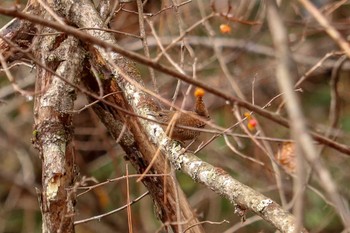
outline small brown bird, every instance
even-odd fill
[[[195,130],[180,128],[175,126],[184,126],[198,128],[202,128],[207,124],[204,122],[210,119],[207,109],[203,101],[203,97],[206,91],[200,88],[196,88],[194,95],[196,99],[194,111],[189,111],[183,112],[168,110],[161,110],[156,113],[155,118],[162,123],[169,124],[173,118],[175,113],[177,113],[176,118],[174,121],[175,125],[174,129],[169,131],[171,133],[170,137],[175,140],[182,141],[190,140],[194,139],[199,136],[200,132]],[[162,125],[165,132],[168,125]]]

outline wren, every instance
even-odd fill
[[[205,121],[209,120],[210,118],[208,111],[204,103],[203,98],[205,91],[200,88],[196,88],[194,93],[195,99],[195,104],[194,111],[188,111],[182,112],[170,110],[161,110],[155,113],[155,118],[160,122],[166,124],[161,126],[165,131],[169,123],[173,118],[175,113],[177,113],[175,121],[174,127],[171,131],[171,134],[168,136],[175,140],[182,142],[188,140],[192,140],[198,137],[200,133],[200,131],[188,129],[177,127],[178,126],[184,126],[196,128],[202,128],[206,125]]]

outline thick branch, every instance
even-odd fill
[[[36,92],[41,94],[36,96],[35,101],[35,120],[34,141],[35,145],[39,150],[42,160],[42,191],[40,195],[40,202],[43,219],[43,232],[74,232],[73,224],[74,210],[74,195],[69,190],[74,181],[74,148],[72,142],[73,133],[72,126],[72,117],[70,113],[73,109],[74,101],[76,97],[75,88],[41,68],[37,68]],[[72,37],[65,38],[64,34],[59,36],[53,36],[41,37],[36,52],[36,57],[40,60],[47,61],[46,65],[56,70],[57,74],[71,82],[76,83],[81,70],[81,62],[84,56],[79,46],[78,40]],[[50,29],[45,29],[46,32],[54,32]],[[64,41],[60,44],[56,43],[62,39]]]
[[[295,218],[270,199],[262,195],[250,188],[239,183],[223,171],[203,162],[191,154],[183,154],[183,151],[179,144],[168,139],[159,125],[148,121],[139,119],[127,118],[122,114],[118,114],[118,117],[123,118],[122,121],[127,123],[135,140],[143,144],[138,144],[146,147],[138,148],[144,155],[155,152],[153,144],[148,140],[150,139],[156,143],[166,154],[174,167],[181,170],[192,177],[193,179],[206,185],[211,189],[224,196],[240,208],[248,208],[261,216],[266,220],[274,225],[278,229],[284,232],[293,232],[295,228]],[[124,107],[135,112],[139,115],[147,117],[149,113],[153,111],[156,104],[144,93],[127,80],[133,79],[142,84],[138,73],[135,68],[134,64],[117,54],[108,52],[96,46],[96,57],[103,58],[103,65],[112,70],[117,82],[118,86],[123,92],[124,96],[120,95],[116,95],[115,100],[117,104],[124,104],[124,98],[128,101],[128,105]],[[71,18],[79,27],[91,27],[89,20],[80,15],[77,15]],[[112,38],[106,33],[98,31],[99,32],[91,32],[91,34],[105,40],[114,42]],[[99,22],[98,18],[93,18],[94,12],[88,10],[90,19],[96,24],[101,26],[103,22]],[[162,161],[157,161],[153,166],[154,169],[165,164]],[[118,89],[113,89],[113,82],[109,85],[111,88],[107,93],[120,90]],[[150,161],[151,157],[145,157]],[[72,11],[76,12],[72,6]],[[152,149],[152,151],[144,151]]]
[[[95,105],[95,110],[115,138],[121,133],[120,126],[126,124],[128,129],[122,138],[121,145],[128,155],[128,158],[137,170],[141,173],[145,170],[156,153],[157,149],[155,145],[150,141],[139,122],[138,118],[130,118],[123,112],[107,107],[99,108]],[[170,223],[174,232],[181,232],[181,229],[187,228],[198,223],[183,193],[178,185],[173,180],[166,177],[153,177],[145,180],[144,183],[149,190],[159,210],[157,211],[160,219],[165,223]],[[131,77],[142,84],[140,75],[136,69],[135,64],[116,53],[107,52],[99,46],[90,46],[91,60],[90,64],[99,72],[105,74],[106,69],[112,74],[122,79],[122,74],[119,72],[125,72]],[[52,7],[62,15],[66,16],[70,22],[72,22],[80,27],[94,27],[103,28],[103,22],[94,7],[90,1],[77,1],[71,5],[71,1],[63,1],[61,5]],[[131,112],[136,111],[130,106],[123,93],[127,91],[119,86],[116,79],[110,80],[102,81],[104,93],[117,93],[112,97],[108,98],[111,102]],[[161,155],[153,166],[153,173],[158,174],[165,174],[170,172],[165,157]],[[112,44],[117,44],[111,35],[103,31],[88,31],[94,36]],[[97,86],[92,79],[86,80],[86,84],[93,92],[98,93]],[[202,232],[202,227],[198,225],[195,227],[191,228],[190,232]],[[140,99],[145,95],[140,95]],[[181,223],[185,223],[183,227]],[[136,96],[131,97],[136,99]],[[112,118],[114,120],[107,120]]]

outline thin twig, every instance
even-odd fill
[[[81,220],[76,221],[75,220],[74,225],[76,225],[88,222],[90,221],[99,220],[104,217],[111,215],[125,209],[129,206],[137,202],[149,194],[149,191],[146,192],[137,198],[125,205],[119,208],[108,212],[100,215],[97,215],[93,217]]]
[[[343,37],[330,23],[320,12],[309,0],[299,0],[299,1],[307,10],[310,14],[312,14],[315,19],[319,22],[321,26],[323,26],[326,31],[333,40],[338,44],[340,48],[342,48],[349,58],[350,58],[350,48],[349,44]]]
[[[273,40],[275,45],[278,58],[278,63],[276,75],[277,80],[281,89],[285,94],[286,104],[289,116],[293,122],[292,129],[293,136],[295,137],[296,142],[306,159],[314,169],[320,180],[319,183],[328,194],[335,205],[337,211],[343,222],[344,226],[350,227],[350,216],[348,210],[344,205],[341,196],[337,190],[337,188],[329,172],[317,155],[316,149],[306,128],[305,119],[300,107],[300,103],[293,89],[292,81],[294,76],[296,76],[294,64],[289,52],[287,34],[286,30],[279,15],[276,4],[273,0],[268,0],[268,21]],[[298,213],[299,215],[297,228],[300,229],[302,224],[301,213]],[[299,190],[302,190],[305,177],[300,177],[300,183]],[[301,154],[296,157],[302,160]],[[300,160],[297,164],[303,164]],[[306,2],[304,0],[299,1]]]
[[[151,66],[160,71],[194,85],[200,87],[213,94],[239,106],[245,108],[269,119],[285,127],[289,127],[289,121],[277,114],[264,110],[259,107],[225,93],[221,90],[199,81],[195,80],[184,74],[177,72],[162,65],[157,62],[148,59],[136,53],[125,50],[117,45],[109,43],[83,32],[81,32],[70,26],[64,26],[51,21],[48,21],[36,16],[17,11],[17,8],[6,8],[0,7],[0,13],[5,15],[14,16],[23,19],[29,20],[36,23],[62,31],[75,36],[85,41],[119,53],[127,57],[143,64]],[[314,139],[345,154],[350,155],[350,147],[348,146],[334,141],[314,132],[310,132]]]
[[[143,45],[144,51],[145,56],[149,58],[150,58],[150,54],[148,45],[147,41],[147,37],[145,29],[144,18],[144,11],[143,7],[142,0],[136,0],[139,14],[138,14],[140,33],[140,37]],[[153,68],[152,67],[148,67],[148,68],[151,78],[153,86],[153,90],[154,89],[156,93],[159,93],[157,82],[155,77],[155,73]]]

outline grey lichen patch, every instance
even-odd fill
[[[49,89],[41,99],[41,107],[51,107],[55,106],[55,101],[57,98],[55,92],[55,90]]]
[[[208,183],[212,183],[210,182],[212,179],[212,175],[210,171],[208,170],[205,170],[201,171],[199,174],[198,172],[198,176],[199,180],[202,180],[207,182]]]
[[[46,92],[41,99],[41,106],[44,107],[53,107],[58,110],[57,108],[61,108],[61,104],[60,104],[66,91],[65,86],[65,82],[58,78],[54,78],[52,81],[52,85],[50,85],[50,87]]]
[[[274,202],[270,199],[263,199],[265,200],[261,200],[257,207],[257,210],[260,212],[265,211],[263,210],[269,206],[269,205],[273,203]]]
[[[141,98],[141,96],[140,92],[136,92],[138,91],[134,92],[133,96],[134,98],[134,103],[137,107],[138,106]],[[141,108],[140,110],[142,110]]]
[[[178,142],[170,141],[172,140],[168,139],[168,147],[166,150],[171,157],[170,162],[171,160],[171,163],[176,170],[180,170],[182,168],[184,161],[182,160],[186,157],[182,155],[184,154],[183,153],[182,148],[179,144]]]
[[[112,70],[112,78],[116,80],[117,80],[121,77],[118,71],[114,70]]]
[[[143,93],[136,87],[133,85],[127,83],[125,86],[125,89],[126,97],[128,101],[133,107],[136,113],[140,115],[145,116],[149,109],[140,107],[139,108],[141,100],[145,98]]]
[[[59,127],[57,131],[52,130],[50,131],[42,137],[42,142],[45,144],[55,143],[56,144],[61,143],[65,143],[67,141],[66,136],[66,134],[64,130],[62,128],[60,131]]]
[[[232,179],[225,179],[222,181],[222,185],[223,189],[222,193],[232,193],[229,197],[230,201],[233,202],[234,202],[234,200],[239,194],[240,193],[236,190],[237,191],[232,190],[232,187],[235,187],[234,183]]]
[[[171,141],[168,137],[167,140],[167,145],[169,145],[168,151],[169,150],[173,156],[172,157],[176,160],[182,157],[184,156],[182,156],[185,151],[181,146],[179,142],[175,141]]]
[[[163,129],[160,125],[155,123],[149,122],[146,120],[141,120],[141,121],[143,125],[146,129],[150,138],[152,141],[160,146],[162,150],[166,152],[166,154],[170,156],[170,159],[171,163],[175,169],[180,170],[183,163],[182,159],[185,156],[181,156],[184,152],[179,142],[173,141],[168,137],[166,135]],[[149,114],[153,111],[150,111],[147,107],[145,108],[141,108],[140,107],[139,112],[147,116],[151,119],[156,119],[151,115]]]
[[[230,179],[225,179],[222,184],[223,184],[224,187],[232,187],[233,185],[233,181]]]
[[[61,153],[65,153],[66,149],[66,143],[64,142],[65,143],[60,143],[60,150],[63,152]]]
[[[108,48],[107,50],[102,48],[101,49],[105,54],[106,52],[106,56],[109,57],[110,61],[113,61],[115,63],[119,57],[119,54],[112,51],[108,51]],[[119,73],[117,69],[112,69],[115,71],[118,73]],[[110,65],[113,66],[113,65],[114,64]]]
[[[159,144],[162,148],[164,148],[168,145],[169,141],[169,138],[167,138],[164,132],[163,130],[163,132],[159,130],[160,131],[160,135]]]
[[[151,140],[155,143],[156,143],[156,141],[164,135],[164,132],[161,126],[158,124],[152,122],[146,121],[148,120],[141,119],[141,123],[146,129],[148,133]],[[138,113],[144,116],[146,116],[150,119],[155,120],[155,119],[150,113],[149,109],[145,108],[140,108],[139,110],[138,108]],[[165,141],[164,143],[166,143]]]
[[[131,85],[126,85],[125,88],[125,92],[127,93],[126,97],[129,103],[133,103],[131,104],[135,105],[135,100],[136,100],[135,98],[137,91],[136,87]],[[134,101],[131,101],[132,100]]]
[[[153,123],[149,124],[150,134],[152,141],[154,141],[155,142],[157,138],[159,138],[160,137],[162,133],[164,133],[162,129],[159,125],[155,124],[151,124]]]
[[[60,162],[57,160],[63,160],[64,158],[66,145],[63,143],[57,145],[55,144],[44,144],[43,147],[43,155],[48,164],[52,164],[56,165]]]
[[[199,169],[202,165],[203,162],[201,161],[191,161],[186,158],[183,158],[183,162],[187,164],[189,164],[189,166],[188,170],[193,171],[189,174],[191,174],[192,178],[196,180],[198,179],[197,177],[199,170]]]

